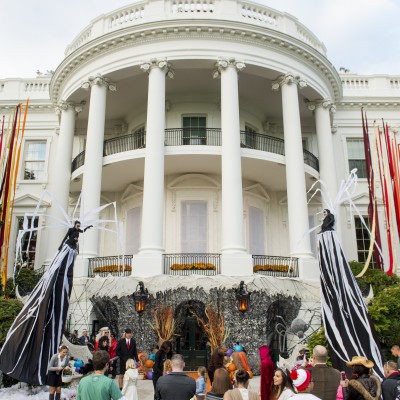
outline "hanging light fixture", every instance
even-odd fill
[[[148,300],[149,296],[148,290],[144,287],[144,282],[140,281],[137,286],[135,291],[133,294],[134,299],[135,303],[135,307],[136,311],[139,315],[145,311],[145,307]]]
[[[250,300],[251,292],[247,292],[247,287],[244,283],[244,281],[241,281],[238,289],[236,289],[236,298],[238,302],[238,310],[243,313],[250,310]]]

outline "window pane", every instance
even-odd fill
[[[364,147],[364,143],[363,139],[347,139],[347,146],[348,156],[349,170],[357,169],[357,176],[360,178],[366,178],[367,176],[365,157]]]
[[[26,232],[21,239],[22,262],[26,263],[29,268],[34,268],[36,250],[37,242],[37,230],[32,232]],[[32,217],[28,217],[28,228],[32,227],[36,228],[38,227],[38,218],[36,217],[32,226]],[[18,217],[18,229],[21,230],[23,229],[23,225],[24,217]]]
[[[370,243],[370,236],[367,229],[362,223],[360,217],[355,217],[355,228],[357,248],[358,260],[360,262],[365,262],[368,256],[369,249]],[[363,217],[365,222],[368,227],[370,226],[368,217]],[[374,262],[372,258],[371,263],[374,267]]]
[[[46,141],[26,141],[25,144],[24,167],[24,180],[41,180],[45,179],[45,168],[46,146]]]

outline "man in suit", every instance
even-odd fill
[[[133,359],[137,362],[139,361],[136,344],[136,341],[132,337],[132,332],[130,328],[125,328],[125,338],[120,339],[117,345],[116,349],[116,353],[120,360],[120,368],[119,383],[119,387],[122,388],[123,383],[123,379],[126,369],[126,361],[129,359]]]

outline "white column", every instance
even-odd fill
[[[165,124],[165,94],[166,74],[173,79],[173,72],[166,60],[152,60],[141,65],[141,69],[148,73],[148,97],[146,131],[146,149],[144,175],[144,184],[141,231],[141,247],[138,256],[134,256],[134,264],[133,275],[138,276],[162,275],[162,254],[164,250],[164,150]]]
[[[105,122],[106,100],[108,90],[115,91],[117,87],[107,78],[100,75],[93,77],[89,77],[88,81],[82,85],[83,88],[91,90],[87,132],[87,137],[85,153],[85,159],[82,190],[83,204],[84,214],[88,213],[85,223],[89,223],[92,220],[98,219],[100,215],[90,212],[100,206],[103,154],[103,149]],[[87,258],[98,256],[98,239],[99,231],[96,229],[89,229],[80,239],[80,253],[82,257]],[[81,272],[85,275],[85,271]]]
[[[84,104],[76,104],[69,102],[61,101],[56,108],[56,112],[60,114],[60,127],[56,155],[56,162],[53,164],[50,181],[52,194],[58,203],[65,211],[68,216],[69,194],[71,175],[71,166],[76,114],[82,111]],[[55,254],[66,232],[66,229],[54,229],[48,237],[47,252],[47,263],[51,260]],[[50,212],[50,217],[47,222],[48,225],[56,225],[60,224],[57,219],[65,221],[65,217],[53,200]]]
[[[306,86],[305,82],[296,77],[291,74],[287,74],[272,84],[273,91],[281,88],[282,94],[283,121],[284,129],[285,156],[286,164],[286,175],[288,210],[289,230],[290,255],[297,257],[311,257],[310,236],[305,233],[309,230],[308,211],[302,141],[300,114],[298,98],[298,86],[301,88]]]
[[[337,180],[333,147],[331,124],[330,117],[330,112],[334,110],[334,106],[329,99],[325,99],[307,103],[310,110],[315,112],[315,120],[317,137],[318,143],[320,179],[323,181],[324,185],[322,189],[327,200],[327,202],[323,198],[324,208],[328,208],[335,198],[337,191]],[[335,212],[335,209],[330,211]]]
[[[222,139],[221,160],[222,182],[222,244],[221,273],[229,275],[252,275],[251,257],[246,251],[244,239],[243,204],[240,135],[239,98],[238,83],[238,72],[246,68],[244,63],[230,59],[218,61],[214,77],[219,71],[221,78],[221,121]]]

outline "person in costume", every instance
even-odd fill
[[[52,355],[56,353],[60,345],[69,306],[73,280],[73,268],[78,249],[79,234],[87,230],[90,226],[81,231],[81,225],[79,221],[75,221],[74,226],[69,229],[49,267],[33,290],[21,311],[13,323],[7,334],[6,340],[0,352],[0,371],[20,381],[35,385],[44,385],[48,374],[48,368]]]
[[[69,363],[68,351],[68,347],[64,345],[59,347],[59,352],[52,357],[49,364],[49,372],[46,383],[49,387],[49,400],[60,400],[61,396],[62,377],[62,373],[64,369],[69,369],[68,365]]]
[[[271,396],[271,388],[273,383],[274,373],[274,364],[271,358],[270,354],[270,350],[269,346],[265,345],[259,348],[260,364],[260,373],[261,377],[260,384],[260,388],[261,400],[270,400]]]
[[[332,231],[334,230],[334,226],[335,220],[334,216],[330,211],[329,209],[324,209],[323,212],[324,219],[322,224],[320,233],[322,233],[328,231]]]
[[[325,208],[324,213],[325,217],[321,227],[321,233],[317,235],[318,243],[318,256],[320,272],[322,319],[329,345],[332,350],[331,355],[332,362],[340,371],[345,369],[345,361],[356,355],[362,355],[373,361],[375,374],[383,378],[383,366],[382,355],[375,329],[368,315],[368,311],[359,287],[347,261],[334,226],[335,217]]]

